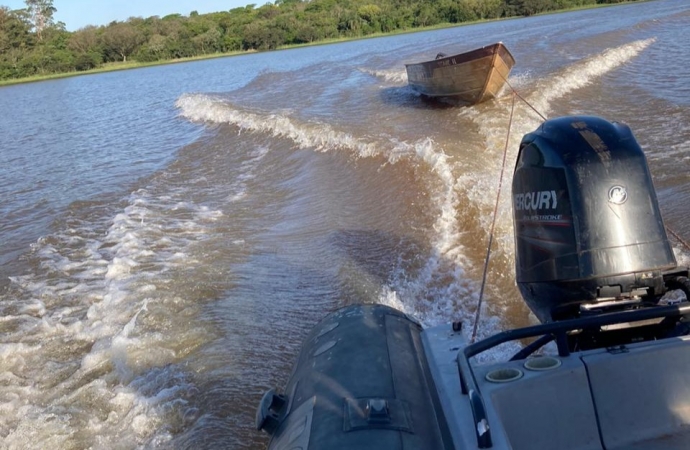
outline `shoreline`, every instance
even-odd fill
[[[519,16],[497,19],[491,19],[453,24],[449,23],[404,30],[398,30],[387,33],[375,33],[370,35],[358,37],[329,39],[311,43],[282,46],[272,50],[258,51],[252,50],[210,54],[191,57],[150,62],[127,62],[109,63],[101,67],[85,71],[80,71],[60,73],[5,80],[0,80],[0,87],[61,79],[82,76],[165,65],[184,63],[211,59],[231,57],[259,53],[274,52],[299,48],[333,44],[367,39],[371,39],[443,29],[486,23],[522,19],[527,16]],[[574,8],[552,11],[536,14],[532,17],[571,12],[590,9],[610,7],[645,2],[654,0],[645,0],[641,1],[624,1],[620,3],[614,3],[587,5]]]

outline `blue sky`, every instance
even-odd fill
[[[222,11],[251,4],[261,6],[269,1],[266,0],[142,0],[53,0],[53,5],[57,10],[54,16],[55,21],[65,22],[67,30],[74,31],[87,25],[105,25],[114,20],[123,21],[130,17],[148,17],[156,15],[162,17],[169,14],[176,13],[187,15],[194,10],[201,14]],[[0,0],[0,6],[8,6],[11,10],[25,8],[27,4],[22,0]]]

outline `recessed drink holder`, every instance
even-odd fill
[[[538,357],[531,358],[524,362],[524,367],[529,370],[540,371],[551,370],[557,368],[561,365],[561,360],[557,358],[549,356],[542,356]]]
[[[486,374],[486,379],[491,382],[497,383],[501,383],[513,381],[519,379],[523,376],[523,372],[521,370],[514,368],[502,368],[500,369],[492,370]]]

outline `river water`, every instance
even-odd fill
[[[406,311],[427,326],[454,320],[473,324],[511,111],[512,95],[469,108],[426,102],[407,88],[404,63],[432,58],[438,52],[455,53],[503,40],[517,60],[509,83],[545,117],[587,113],[629,124],[647,155],[667,227],[690,240],[690,79],[682,66],[690,57],[685,35],[690,27],[690,4],[685,0],[658,1],[534,17],[344,43],[86,76],[0,88],[0,449],[262,448],[268,440],[253,429],[254,411],[264,390],[284,385],[306,332],[329,311],[350,303],[386,303]],[[541,118],[522,101],[515,106],[486,291],[479,324],[479,336],[534,321],[514,287],[513,237],[509,188],[513,162],[521,136],[539,126]],[[689,251],[672,237],[678,262],[690,264]]]

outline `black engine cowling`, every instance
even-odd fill
[[[545,121],[536,131],[523,136],[516,164],[512,187],[516,252],[516,281],[526,302],[542,322],[576,317],[584,304],[623,304],[627,298],[658,298],[665,290],[663,273],[676,267],[676,261],[667,237],[645,156],[628,126],[589,116],[572,116]]]

